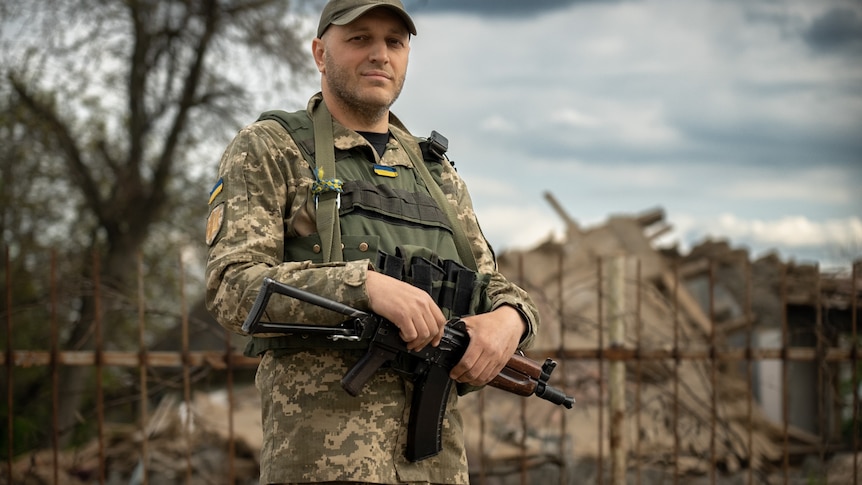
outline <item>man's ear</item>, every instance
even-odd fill
[[[323,73],[324,69],[324,64],[323,60],[324,58],[325,46],[323,40],[319,38],[314,38],[311,47],[314,60],[319,72]]]

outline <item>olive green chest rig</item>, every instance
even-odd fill
[[[312,189],[316,202],[317,210],[316,221],[318,232],[321,262],[345,261],[342,237],[342,226],[339,222],[339,211],[344,184],[336,175],[335,153],[332,117],[322,100],[310,115],[307,111],[289,112],[277,110],[264,112],[257,121],[273,120],[278,122],[291,136],[314,172],[316,181]],[[409,135],[407,139],[396,130],[390,132],[408,154],[419,183],[425,187],[430,197],[419,194],[429,200],[418,200],[408,208],[419,207],[417,217],[421,217],[430,225],[438,224],[450,230],[454,246],[451,252],[442,251],[441,257],[457,259],[468,268],[476,272],[477,266],[470,244],[452,205],[446,198],[440,186],[440,175],[443,163],[450,163],[444,156],[449,144],[446,139],[434,131],[428,139],[412,137],[394,116],[393,124]],[[365,188],[361,186],[351,192],[357,194],[372,194],[367,197],[375,197],[374,188],[367,183]],[[352,189],[363,182],[350,182]],[[390,255],[394,248],[389,248]]]

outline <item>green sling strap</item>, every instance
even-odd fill
[[[415,155],[414,150],[406,149],[411,161],[418,171],[430,194],[440,208],[445,211],[453,230],[454,241],[462,264],[474,271],[478,271],[478,267],[470,245],[465,233],[455,212],[455,208],[449,202],[439,186],[434,180],[424,161]],[[392,134],[403,147],[409,147],[393,130]]]
[[[324,262],[332,262],[343,261],[341,234],[338,216],[340,193],[336,191],[324,191],[318,195],[317,218],[317,227],[321,240],[322,257]],[[314,127],[315,149],[317,172],[315,176],[321,181],[329,179],[334,181],[336,176],[334,152],[334,138],[331,114],[323,101],[315,110],[313,122]]]

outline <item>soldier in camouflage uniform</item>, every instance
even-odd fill
[[[403,86],[414,23],[399,0],[332,0],[325,6],[311,51],[321,74],[321,92],[312,97],[302,115],[310,119],[323,108],[331,112],[338,179],[344,183],[338,220],[343,238],[343,259],[321,260],[315,187],[320,187],[320,175],[299,145],[308,141],[311,131],[302,127],[291,133],[274,120],[259,121],[242,129],[227,148],[219,165],[219,180],[210,195],[206,239],[210,249],[206,271],[208,308],[222,325],[239,333],[265,276],[380,315],[394,323],[412,350],[439,343],[448,317],[428,293],[376,270],[377,253],[415,252],[460,261],[451,226],[415,171],[415,160],[423,160],[417,142],[388,110]],[[391,369],[380,369],[356,398],[349,395],[340,387],[340,379],[363,353],[362,349],[332,347],[297,336],[254,337],[250,353],[262,355],[255,382],[261,394],[264,441],[261,453],[261,484],[338,482],[365,483],[468,484],[468,469],[456,392],[450,394],[443,429],[443,448],[439,455],[413,463],[404,458],[412,383]],[[447,200],[454,208],[479,273],[485,277],[487,306],[464,318],[472,341],[451,377],[463,385],[482,386],[498,374],[514,351],[534,339],[539,314],[527,294],[498,273],[494,256],[479,227],[466,186],[446,159],[429,167]],[[290,298],[272,298],[266,313],[268,320],[334,326],[345,317]]]

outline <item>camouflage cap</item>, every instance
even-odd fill
[[[317,37],[321,37],[326,30],[331,25],[345,25],[355,20],[373,8],[383,7],[388,8],[400,16],[405,23],[410,33],[414,35],[417,34],[415,25],[400,0],[330,0],[323,9],[320,19],[319,26],[317,32]]]

